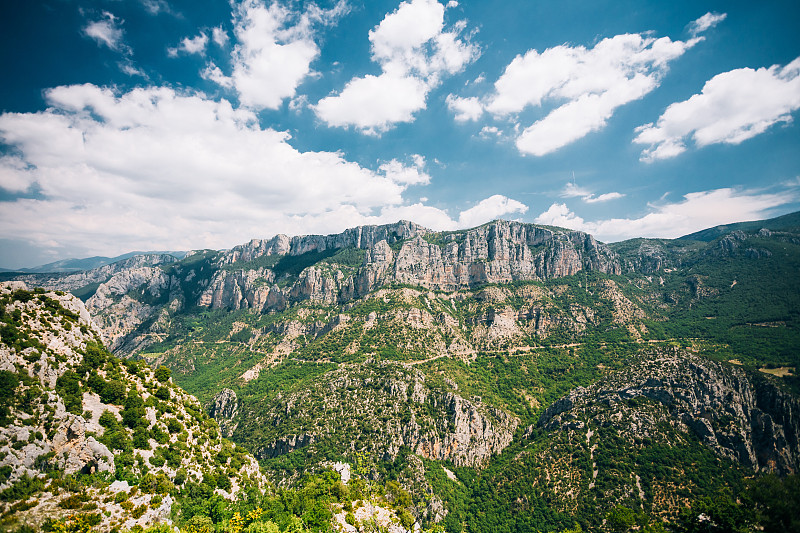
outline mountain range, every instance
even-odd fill
[[[342,531],[440,529],[450,532],[606,530],[687,531],[787,530],[800,524],[790,502],[800,499],[795,475],[800,467],[800,381],[795,377],[800,343],[800,212],[770,220],[719,226],[677,239],[637,239],[605,245],[584,232],[500,220],[464,231],[436,232],[410,222],[353,228],[339,234],[256,239],[226,251],[195,250],[182,257],[160,253],[133,255],[113,263],[74,272],[6,274],[5,323],[29,331],[34,312],[12,319],[15,308],[56,312],[52,299],[79,311],[86,338],[73,338],[75,356],[41,376],[53,339],[70,333],[67,327],[28,347],[8,341],[3,329],[3,371],[37,380],[57,413],[69,412],[61,381],[69,365],[79,369],[88,342],[103,352],[104,367],[72,371],[83,395],[73,414],[113,456],[107,429],[93,423],[107,406],[127,409],[121,396],[107,402],[89,382],[93,375],[142,390],[144,403],[160,389],[151,367],[170,372],[168,394],[203,407],[171,407],[172,412],[217,432],[201,457],[223,454],[225,467],[259,460],[247,484],[263,497],[303,497],[304,504],[249,521],[253,531],[268,519],[278,532],[297,526],[317,532],[336,527]],[[143,527],[169,519],[183,528],[205,516],[217,530],[230,529],[234,514],[253,511],[224,498],[246,484],[231,474],[221,487],[203,477],[214,465],[200,462],[192,482],[220,495],[219,510],[195,508],[188,483],[174,480],[179,468],[160,470],[171,485],[164,495],[179,503],[137,524]],[[25,466],[25,453],[10,452],[19,436],[0,450],[0,468],[12,467],[0,492],[43,473]],[[27,524],[31,513],[11,494],[4,505],[8,524]],[[135,486],[149,470],[115,466],[106,475]],[[21,404],[9,401],[6,431],[28,424]],[[60,418],[52,438],[30,441],[45,451],[69,425]],[[135,527],[120,510],[118,524],[102,518],[95,527]],[[163,453],[155,440],[150,447],[168,459],[178,440],[168,436]],[[170,434],[154,419],[143,431]],[[200,441],[182,440],[190,452]],[[327,485],[327,497],[311,493]],[[171,412],[153,399],[151,408]],[[124,431],[135,441],[136,425]],[[130,446],[132,457],[148,457]]]

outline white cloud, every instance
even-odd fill
[[[471,228],[507,215],[520,214],[527,212],[528,208],[525,204],[501,195],[494,195],[481,201],[475,206],[460,213],[457,225],[461,228]]]
[[[220,68],[213,64],[209,64],[201,73],[201,77],[212,81],[225,88],[232,88],[234,83],[232,79],[224,74]]]
[[[462,99],[454,96],[448,99],[448,104],[461,122],[479,116],[478,105],[499,119],[510,119],[520,131],[515,143],[520,153],[542,156],[553,152],[604,127],[619,107],[643,97],[656,88],[667,71],[669,64],[703,39],[696,35],[722,20],[725,16],[709,14],[694,22],[695,34],[688,41],[674,41],[667,37],[657,38],[648,33],[619,35],[603,39],[591,48],[566,44],[546,49],[542,52],[532,49],[514,58],[494,84],[494,92],[482,98]],[[531,106],[546,110],[544,117],[524,127],[516,116]],[[469,104],[469,113],[463,110]]]
[[[217,45],[221,47],[225,47],[229,40],[229,36],[226,30],[220,26],[221,27],[214,27],[212,30],[212,39]]]
[[[792,121],[792,113],[800,108],[800,56],[782,69],[776,65],[769,68],[752,69],[748,68],[737,69],[717,75],[705,83],[701,93],[681,102],[671,104],[659,118],[656,124],[647,124],[637,129],[638,135],[633,142],[651,145],[642,152],[641,160],[648,161],[673,157],[685,151],[687,139],[691,139],[699,147],[717,143],[738,144],[763,132],[776,123]]]
[[[122,21],[111,13],[104,11],[102,19],[91,22],[83,29],[83,33],[89,37],[97,41],[99,45],[104,45],[113,50],[126,53],[130,51],[123,42],[123,31],[121,27]]]
[[[142,4],[149,13],[153,15],[157,15],[161,12],[171,13],[171,9],[168,3],[164,0],[141,0]]]
[[[625,196],[624,194],[617,192],[612,192],[608,193],[601,194],[595,197],[592,195],[583,198],[583,201],[590,203],[599,203],[621,198]]]
[[[424,171],[425,163],[425,158],[415,153],[412,157],[413,164],[408,167],[395,159],[383,164],[379,168],[384,174],[389,179],[393,182],[402,185],[418,185],[430,183],[431,177]]]
[[[576,230],[584,230],[584,220],[570,211],[566,204],[562,203],[553,203],[549,208],[534,219],[535,224],[555,226]]]
[[[447,96],[446,101],[448,108],[455,113],[454,119],[460,122],[473,121],[479,119],[483,113],[483,107],[479,99],[476,97],[461,98],[451,94]]]
[[[351,125],[368,134],[377,134],[388,129],[398,122],[412,122],[414,112],[424,108],[428,89],[424,82],[415,77],[399,76],[384,72],[379,76],[368,75],[361,78],[353,78],[338,95],[324,98],[312,107],[317,115],[330,126],[346,127]]]
[[[691,23],[689,26],[689,30],[692,35],[696,36],[715,26],[726,18],[728,14],[722,13],[723,14],[709,12]]]
[[[561,197],[566,198],[573,198],[577,197],[582,199],[585,203],[599,203],[621,198],[625,196],[625,195],[618,192],[612,192],[601,194],[597,196],[587,189],[579,187],[573,182],[568,182],[560,194]]]
[[[553,225],[588,232],[602,241],[613,242],[639,237],[662,238],[674,238],[717,225],[741,221],[769,218],[770,210],[797,201],[800,197],[795,189],[788,189],[780,193],[766,193],[755,191],[743,191],[731,188],[690,193],[684,196],[682,201],[650,206],[650,212],[639,218],[616,218],[594,221],[587,221],[573,212],[564,203],[554,203],[534,220],[535,223]]]
[[[425,108],[428,93],[439,84],[442,76],[459,72],[479,55],[477,47],[459,38],[459,33],[465,28],[465,22],[456,23],[451,30],[445,30],[444,14],[446,7],[434,0],[411,0],[402,2],[395,11],[386,15],[379,25],[369,32],[372,60],[381,66],[381,74],[352,78],[341,92],[321,99],[313,108],[318,116],[330,126],[344,127],[353,126],[368,134],[377,134],[390,128],[396,123],[413,121],[415,112]]]
[[[226,77],[216,64],[210,63],[204,73],[206,77],[225,87],[232,87],[237,91],[241,104],[254,109],[277,109],[285,99],[294,97],[298,86],[312,73],[311,64],[319,55],[319,48],[314,40],[314,25],[334,23],[348,8],[343,0],[328,10],[321,9],[314,5],[307,6],[306,11],[301,13],[293,11],[277,2],[266,6],[263,0],[245,0],[234,9],[233,21],[236,44],[232,52],[232,74]],[[225,33],[215,29],[212,36],[218,44],[223,45]]]
[[[560,194],[561,197],[566,198],[583,197],[591,195],[591,193],[588,189],[582,188],[578,186],[573,182],[568,182],[562,190]]]
[[[172,57],[177,57],[180,52],[183,52],[189,54],[194,54],[205,55],[206,47],[210,38],[208,36],[205,32],[201,32],[200,34],[192,38],[186,37],[182,39],[180,44],[177,47],[168,49],[168,54]]]
[[[33,174],[25,161],[18,157],[12,156],[4,156],[0,158],[0,188],[11,193],[22,193],[28,191],[35,181]]]
[[[137,76],[141,77],[145,79],[149,79],[149,77],[142,69],[138,67],[128,58],[123,61],[118,62],[118,66],[122,72],[130,76]]]
[[[136,249],[226,248],[254,237],[286,233],[330,233],[361,224],[389,223],[404,217],[436,229],[452,229],[510,213],[525,212],[523,204],[501,197],[488,198],[453,219],[446,211],[421,203],[407,204],[403,196],[409,187],[429,183],[425,158],[414,153],[404,162],[391,159],[374,172],[331,152],[302,152],[289,145],[289,134],[260,127],[254,111],[234,107],[226,100],[212,101],[197,93],[183,93],[164,87],[137,88],[125,93],[87,84],[54,88],[46,91],[47,110],[35,113],[5,113],[0,116],[0,141],[18,155],[0,157],[0,187],[13,195],[35,189],[36,197],[4,202],[0,215],[0,235],[52,250],[56,246],[86,254],[110,255]]]
[[[503,134],[501,130],[495,126],[485,126],[479,131],[479,136],[485,139],[492,138],[500,138]]]

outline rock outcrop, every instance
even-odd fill
[[[309,448],[311,455],[316,442],[323,441],[329,446],[333,442],[350,449],[357,442],[367,446],[380,457],[395,457],[403,445],[424,458],[451,461],[458,466],[481,467],[510,444],[519,422],[517,418],[500,409],[484,404],[478,398],[469,400],[453,392],[427,387],[424,374],[398,363],[368,361],[364,363],[343,365],[319,377],[312,387],[276,397],[266,410],[256,412],[239,411],[237,437],[247,442],[255,432],[270,443],[258,447],[257,456],[266,458],[282,455],[300,448]],[[368,438],[369,434],[381,435],[376,439]]]
[[[587,404],[604,403],[610,405],[640,397],[662,404],[670,414],[670,422],[682,430],[692,432],[719,456],[734,460],[758,472],[785,474],[800,472],[800,401],[778,388],[765,377],[748,375],[742,369],[679,351],[662,351],[640,360],[630,368],[611,375],[588,388],[577,388],[551,405],[540,417],[539,425],[551,430],[596,424],[603,421],[587,418]],[[643,434],[655,430],[644,423],[638,431]],[[639,422],[647,421],[647,417],[642,417]]]
[[[238,413],[238,399],[235,392],[228,388],[223,388],[213,399],[209,411],[209,415],[216,420],[223,435],[227,437],[232,436],[238,424],[234,421]]]
[[[4,494],[0,507],[8,524],[13,520],[39,531],[45,518],[67,519],[87,498],[95,502],[93,518],[101,530],[142,527],[158,522],[170,523],[172,498],[158,496],[144,485],[138,494],[126,484],[81,486],[79,501],[55,481],[71,475],[99,473],[144,483],[157,481],[169,490],[187,480],[200,481],[207,470],[225,470],[232,454],[241,469],[230,473],[229,493],[217,488],[219,494],[230,499],[244,481],[258,488],[266,483],[254,458],[221,439],[215,425],[202,411],[198,401],[165,379],[159,381],[151,369],[135,362],[124,363],[108,354],[100,343],[99,331],[82,302],[73,296],[44,290],[28,291],[23,282],[0,283],[0,381],[0,489]],[[219,412],[235,417],[235,396],[220,402]],[[131,513],[126,500],[137,504],[142,512]],[[133,269],[122,281],[135,278],[140,269]],[[114,498],[119,491],[128,493],[124,498]],[[225,463],[220,463],[223,451],[226,455]]]

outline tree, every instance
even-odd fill
[[[165,366],[161,365],[156,369],[154,373],[154,377],[160,382],[165,382],[169,380],[171,376],[171,370]]]
[[[606,517],[607,524],[614,532],[624,532],[630,529],[636,522],[636,514],[632,509],[622,506],[617,506],[608,513]]]

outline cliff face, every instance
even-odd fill
[[[339,234],[290,237],[279,235],[268,240],[254,240],[222,253],[195,252],[176,264],[172,256],[139,256],[89,272],[40,279],[37,283],[45,287],[72,290],[97,286],[87,294],[87,306],[102,328],[104,340],[115,350],[127,353],[142,349],[159,338],[167,327],[169,313],[188,305],[229,310],[252,309],[264,312],[280,312],[299,302],[307,301],[330,305],[341,305],[363,297],[387,284],[411,284],[437,290],[454,291],[488,283],[554,279],[586,270],[614,274],[621,273],[622,265],[616,254],[587,234],[545,228],[514,222],[497,221],[471,230],[449,234],[438,234],[410,222],[353,228]],[[340,258],[339,252],[351,254]]]
[[[339,234],[327,235],[313,235],[289,237],[285,235],[278,235],[268,240],[254,239],[246,244],[235,247],[222,255],[221,264],[229,265],[238,262],[248,262],[264,256],[277,255],[285,255],[296,256],[311,252],[323,252],[330,250],[346,248],[369,249],[375,246],[378,242],[385,241],[391,244],[411,238],[415,236],[430,233],[430,230],[408,221],[401,221],[394,224],[375,226],[361,226],[349,229]]]
[[[22,281],[28,285],[45,288],[49,290],[72,291],[93,284],[99,284],[108,280],[115,274],[131,269],[168,264],[178,260],[173,256],[168,254],[142,254],[112,264],[89,270],[66,274],[27,274],[16,277],[17,281]]]
[[[616,373],[587,388],[579,388],[554,403],[540,416],[539,425],[551,430],[579,429],[602,425],[610,415],[606,411],[596,416],[590,405],[598,403],[611,407],[638,398],[645,398],[665,407],[670,416],[664,421],[681,431],[691,432],[719,456],[736,461],[758,472],[770,472],[784,475],[800,471],[800,402],[788,393],[782,391],[765,377],[748,375],[739,368],[677,351],[663,351],[639,361],[626,371]],[[642,407],[632,409],[635,420],[631,437],[641,437],[657,433],[656,422]]]
[[[268,241],[253,241],[223,254],[219,262],[227,268],[218,272],[198,303],[213,308],[254,308],[263,310],[280,309],[289,303],[307,299],[327,303],[343,303],[366,294],[385,283],[407,283],[433,289],[453,291],[482,284],[530,280],[545,280],[571,275],[584,269],[618,275],[622,268],[616,255],[589,235],[579,232],[556,231],[522,223],[498,221],[467,231],[443,236],[407,222],[386,226],[372,226],[355,228],[338,235],[293,237],[278,236]],[[237,270],[237,264],[272,255],[298,256],[348,248],[367,250],[363,263],[352,269],[343,268],[334,261],[328,269],[310,268],[282,288],[275,284],[279,280],[273,269]],[[401,242],[396,255],[390,245]]]

